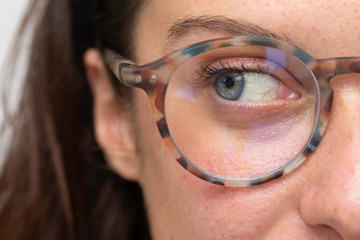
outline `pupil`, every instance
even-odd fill
[[[226,77],[225,86],[230,89],[234,87],[235,83],[235,81],[233,77],[229,76]]]

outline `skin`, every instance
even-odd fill
[[[360,76],[355,74],[344,75],[333,78],[330,84],[335,93],[327,131],[316,151],[299,167],[291,173],[269,183],[249,188],[228,188],[210,184],[195,177],[183,169],[173,158],[166,148],[156,127],[147,97],[143,91],[135,88],[133,110],[128,110],[126,101],[120,101],[111,88],[104,63],[97,50],[88,50],[84,57],[84,61],[95,101],[95,126],[97,138],[107,157],[109,163],[122,177],[139,182],[143,190],[153,239],[360,239],[360,128],[360,116],[357,111],[360,107]],[[235,0],[209,0],[205,1],[191,0],[149,0],[140,13],[135,32],[135,61],[140,65],[163,56],[167,52],[202,40],[225,36],[218,33],[204,31],[190,34],[171,46],[164,46],[168,30],[174,21],[190,16],[207,15],[223,15],[229,18],[246,20],[277,33],[284,33],[296,42],[314,58],[325,58],[347,56],[360,56],[360,1],[342,0],[249,1]]]

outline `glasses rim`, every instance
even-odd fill
[[[151,103],[158,128],[163,139],[167,147],[181,166],[197,177],[211,183],[219,185],[234,187],[242,187],[253,186],[265,183],[278,178],[291,172],[304,162],[308,157],[317,147],[324,134],[328,120],[320,115],[329,103],[333,93],[329,83],[331,78],[336,75],[350,73],[360,73],[360,57],[347,57],[323,59],[318,60],[312,57],[304,51],[286,42],[264,37],[254,36],[236,36],[232,37],[213,39],[193,44],[173,52],[159,59],[145,65],[139,66],[108,49],[105,50],[104,54],[106,62],[120,82],[130,87],[142,88],[148,95]],[[311,73],[316,89],[316,100],[314,125],[307,142],[299,152],[284,165],[268,173],[253,177],[247,178],[236,178],[220,176],[201,169],[184,155],[170,136],[164,109],[164,101],[166,92],[166,88],[172,75],[178,67],[188,60],[202,53],[216,49],[244,45],[255,45],[274,48],[291,54],[304,63]]]

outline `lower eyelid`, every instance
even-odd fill
[[[301,99],[298,94],[290,95],[286,98],[282,99],[277,99],[269,101],[230,101],[222,98],[216,93],[217,92],[212,90],[209,94],[208,98],[211,98],[212,104],[216,104],[222,108],[245,108],[248,110],[258,110],[266,108],[273,108],[271,107],[277,108],[280,106],[286,106],[290,104],[292,104]]]
[[[298,113],[306,111],[307,106],[305,102],[309,100],[303,99],[287,99],[275,100],[270,102],[230,102],[217,96],[212,95],[207,97],[207,99],[210,99],[209,106],[209,111],[216,113],[216,116],[222,116],[223,121],[232,122],[235,124],[249,123],[249,122],[261,124],[269,124],[273,122],[277,122],[277,119],[283,121],[283,114],[286,113],[288,119],[294,119],[298,118]],[[280,119],[276,116],[281,116],[281,119]],[[216,94],[212,92],[211,94]]]

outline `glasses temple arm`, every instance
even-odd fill
[[[128,66],[135,65],[135,63],[127,59],[110,49],[106,48],[104,51],[104,55],[105,61],[107,65],[111,70],[117,78],[119,81],[123,83],[123,81],[121,78],[121,71],[124,67]]]

